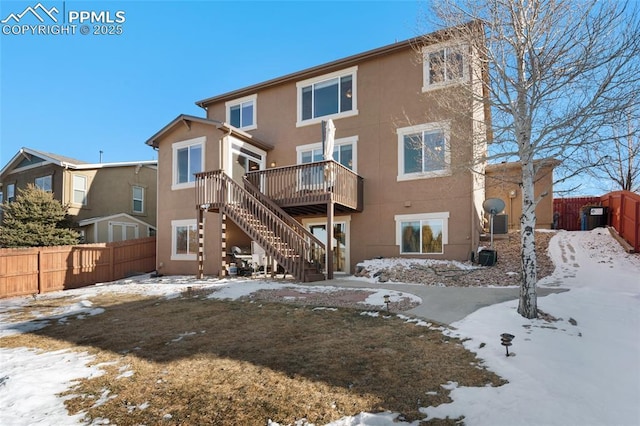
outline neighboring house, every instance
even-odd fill
[[[78,228],[85,242],[107,242],[146,237],[155,234],[157,197],[157,161],[143,161],[112,163],[88,163],[55,154],[43,152],[28,148],[22,148],[5,166],[0,172],[0,196],[6,201],[12,201],[21,189],[31,183],[42,189],[53,193],[53,197],[69,207],[68,212],[71,220]]]
[[[424,46],[421,38],[400,42],[197,102],[206,112],[205,119],[181,114],[145,142],[158,150],[158,177],[159,199],[157,253],[158,270],[165,274],[224,274],[232,247],[249,248],[253,240],[289,272],[302,280],[318,279],[318,264],[330,278],[335,273],[352,273],[358,262],[378,256],[469,260],[478,246],[483,223],[484,177],[465,166],[485,152],[489,131],[461,115],[454,116],[438,108],[433,97],[447,96],[463,83],[477,88],[477,99],[462,100],[458,108],[484,120],[481,85],[473,76],[480,75],[479,61],[470,61],[459,52],[470,48],[450,39],[450,31],[431,34],[438,42]],[[331,119],[335,126],[334,146],[328,161],[323,156],[323,122]]]
[[[501,198],[505,203],[505,208],[502,214],[506,215],[506,223],[509,230],[519,229],[522,212],[522,192],[521,188],[522,174],[521,164],[517,162],[486,165],[486,198]],[[553,224],[553,170],[559,163],[556,159],[534,160],[534,166],[537,171],[535,179],[534,193],[536,197],[542,197],[536,208],[536,228],[551,229]]]

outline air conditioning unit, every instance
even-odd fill
[[[493,233],[496,234],[507,234],[508,232],[508,215],[504,214],[499,214],[501,215],[495,215],[493,219]]]
[[[484,249],[479,252],[478,259],[478,263],[483,266],[494,266],[497,261],[497,253],[495,250],[489,249]]]

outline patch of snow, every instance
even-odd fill
[[[85,353],[77,353],[69,351],[40,352],[25,348],[6,349],[0,347],[0,374],[2,381],[0,385],[0,405],[3,409],[0,413],[0,421],[3,425],[62,424],[81,423],[84,414],[69,415],[64,405],[64,399],[56,395],[73,387],[79,379],[97,377],[104,373],[98,368],[87,366],[95,359]]]
[[[98,407],[103,405],[110,400],[115,398],[118,396],[116,395],[110,395],[111,391],[108,389],[103,389],[102,392],[101,396],[96,401],[93,405],[92,407]]]

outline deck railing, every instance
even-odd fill
[[[247,179],[255,186],[260,189],[262,193],[282,207],[318,204],[322,204],[331,201],[357,211],[362,211],[362,192],[363,184],[362,178],[346,167],[332,160],[268,169],[247,173]]]

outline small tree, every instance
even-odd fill
[[[63,226],[66,221],[67,209],[59,201],[54,199],[52,194],[40,189],[30,184],[25,190],[19,190],[14,202],[6,202],[2,205],[3,215],[2,226],[0,226],[0,246],[7,247],[21,247],[67,245],[78,243],[79,233]]]

